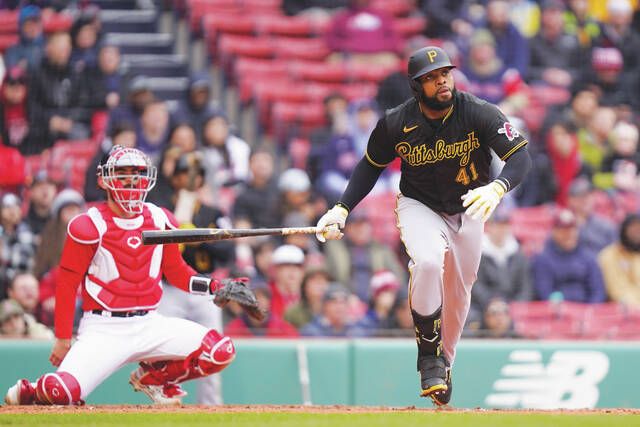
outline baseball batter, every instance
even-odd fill
[[[162,316],[155,311],[162,294],[161,278],[164,274],[170,282],[184,291],[212,298],[220,306],[232,299],[238,301],[251,313],[257,306],[257,301],[242,279],[217,281],[199,275],[181,259],[178,245],[144,246],[141,239],[141,231],[175,228],[175,221],[169,212],[143,201],[155,184],[156,170],[146,155],[137,149],[115,146],[106,161],[98,167],[98,184],[108,195],[107,201],[74,218],[70,223],[60,263],[61,273],[56,289],[55,328],[56,339],[50,357],[51,364],[59,367],[56,372],[44,374],[33,383],[23,378],[7,391],[5,402],[11,405],[39,404],[78,405],[106,378],[128,362],[141,362],[130,376],[130,382],[136,391],[142,391],[158,404],[179,403],[185,393],[179,384],[184,381],[209,375],[223,370],[235,358],[235,348],[230,338],[188,320]],[[81,320],[76,341],[72,346],[72,330],[77,289],[81,283],[84,315]]]
[[[506,192],[520,183],[530,167],[531,161],[526,148],[527,142],[507,120],[497,107],[467,93],[456,91],[451,71],[454,67],[445,52],[437,47],[425,47],[414,52],[409,59],[408,73],[414,98],[385,113],[370,136],[365,155],[357,165],[339,202],[319,220],[317,227],[333,226],[331,231],[316,235],[320,241],[342,238],[341,231],[349,213],[371,190],[384,168],[398,156],[402,159],[400,190],[396,210],[401,239],[410,258],[409,301],[413,317],[418,348],[417,367],[421,377],[421,395],[432,399],[435,404],[444,405],[450,401],[452,391],[451,370],[455,357],[455,352],[470,306],[471,287],[475,280],[481,254],[483,223],[492,213]],[[506,163],[500,175],[491,182],[490,175],[491,149]]]

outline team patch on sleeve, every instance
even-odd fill
[[[498,129],[497,132],[499,134],[504,134],[510,142],[511,141],[520,136],[519,132],[512,124],[508,122],[504,122],[503,126]]]

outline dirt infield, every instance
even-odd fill
[[[279,405],[225,405],[217,406],[195,405],[164,406],[142,405],[89,405],[72,407],[64,406],[5,406],[0,406],[0,415],[5,414],[80,413],[233,413],[251,412],[256,413],[331,413],[356,413],[429,412],[446,413],[511,414],[517,413],[528,414],[535,414],[599,415],[603,414],[640,415],[640,409],[616,408],[569,410],[504,410],[473,408],[454,408],[450,407],[436,408],[420,408],[413,406],[404,407],[356,406],[333,405],[323,406]]]

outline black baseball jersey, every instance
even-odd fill
[[[463,212],[461,196],[469,190],[490,183],[491,148],[504,161],[515,152],[526,145],[527,141],[508,121],[504,115],[496,106],[465,92],[457,92],[452,107],[442,120],[430,121],[422,113],[417,100],[411,99],[386,113],[379,121],[369,140],[365,156],[372,165],[383,168],[398,156],[402,159],[400,190],[403,195],[420,201],[435,211],[450,214]]]

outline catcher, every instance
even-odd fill
[[[71,220],[60,264],[60,278],[56,288],[55,331],[56,338],[49,360],[59,370],[42,375],[34,383],[22,378],[6,392],[5,403],[12,405],[44,404],[49,405],[81,405],[90,393],[106,378],[127,363],[140,362],[129,378],[134,390],[146,393],[155,404],[178,404],[186,393],[180,386],[182,382],[219,372],[231,363],[235,356],[234,346],[230,338],[191,321],[163,316],[156,312],[162,293],[161,279],[164,274],[169,282],[184,291],[210,298],[220,307],[232,300],[236,301],[251,315],[260,319],[263,315],[245,278],[216,280],[199,275],[182,260],[177,244],[149,246],[142,245],[141,231],[175,228],[175,221],[170,213],[150,203],[145,203],[145,198],[156,182],[156,169],[146,155],[137,149],[114,146],[106,160],[98,168],[98,185],[107,192],[107,200]],[[77,288],[82,283],[83,314],[75,344],[71,341]]]

